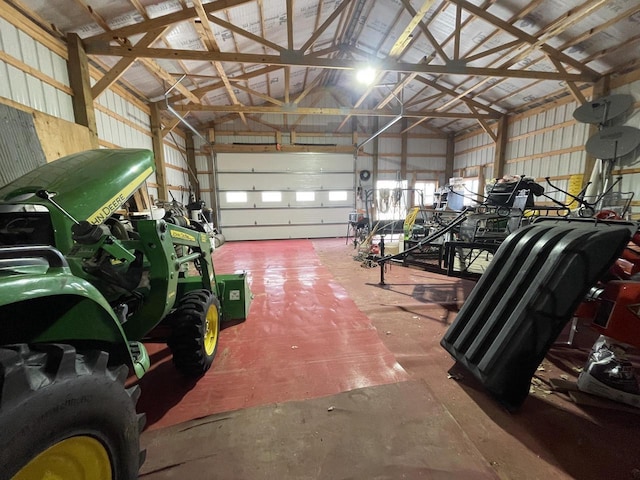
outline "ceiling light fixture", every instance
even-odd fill
[[[366,67],[360,69],[356,71],[356,78],[359,83],[366,85],[372,85],[376,77],[376,71],[371,67]]]

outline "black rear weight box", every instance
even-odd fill
[[[511,411],[518,409],[528,395],[531,379],[550,347],[557,338],[590,288],[598,281],[619,256],[637,225],[627,222],[544,221],[518,230],[509,236],[501,245],[488,268],[474,288],[440,343],[456,360],[467,368],[498,401]]]

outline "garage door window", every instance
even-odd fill
[[[247,203],[247,193],[245,192],[226,192],[226,199],[228,203]]]

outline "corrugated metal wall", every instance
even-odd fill
[[[166,179],[170,200],[174,199],[186,205],[189,201],[189,194],[195,191],[195,186],[191,186],[189,180],[189,170],[186,153],[185,139],[176,133],[172,133],[165,138],[164,149]]]
[[[5,105],[0,104],[0,166],[0,187],[7,184],[26,173],[46,163],[45,156],[37,137],[32,115]]]
[[[0,61],[0,96],[56,117],[74,122],[71,91],[68,79],[66,59],[35,40],[5,20],[0,17],[0,47],[7,56],[7,61]]]
[[[6,57],[0,61],[0,96],[29,108],[69,121],[74,122],[71,90],[69,84],[66,59],[63,46],[56,52],[0,17],[0,46]],[[112,89],[108,89],[97,98],[94,103],[99,141],[101,146],[107,148],[141,148],[152,149],[149,114],[142,105],[130,101]],[[189,187],[185,157],[186,153],[184,139],[176,133],[172,138],[165,139],[165,155],[167,166],[166,178],[170,189],[177,199],[187,199]],[[150,194],[157,198],[156,180],[155,175],[151,178]]]
[[[640,191],[637,189],[640,184],[640,172],[638,168],[640,149],[636,149],[635,155],[630,155],[621,159],[620,163],[621,173],[623,177],[621,184],[621,189],[623,192],[634,191],[636,201],[640,199]],[[620,94],[625,94],[632,95],[635,100],[634,110],[623,123],[631,127],[640,128],[640,80],[638,80],[614,89],[613,93]]]
[[[544,179],[549,176],[552,183],[562,190],[568,190],[570,178],[584,172],[587,154],[585,148],[591,125],[578,122],[573,118],[573,112],[581,105],[572,101],[565,101],[552,108],[544,109],[540,108],[509,118],[508,137],[505,155],[505,174],[532,176],[545,187],[546,192],[551,197],[561,202],[567,201],[566,195],[550,186]],[[464,175],[464,171],[477,173],[473,167],[484,166],[484,176],[488,181],[494,176],[492,167],[495,155],[495,143],[483,130],[457,138],[455,146],[456,150],[454,169],[457,175]],[[634,154],[620,160],[617,173],[623,177],[618,189],[623,192],[634,191],[640,183],[640,172],[633,168],[637,161],[637,151]],[[640,81],[635,81],[612,90],[611,94],[622,93],[630,94],[636,99],[640,98]],[[640,102],[636,101],[634,108],[623,123],[640,129]],[[542,198],[538,201],[549,203],[549,199]]]

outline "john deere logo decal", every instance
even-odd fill
[[[171,237],[178,239],[180,239],[194,242],[196,241],[196,237],[181,231],[171,230],[170,233]]]
[[[150,167],[149,167],[119,192],[110,199],[90,216],[87,220],[89,223],[97,225],[102,223],[114,213],[144,181],[154,170]]]

